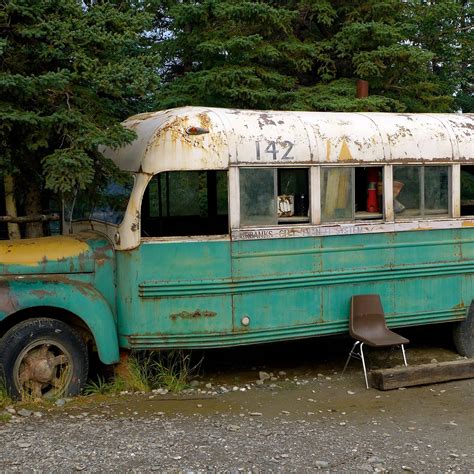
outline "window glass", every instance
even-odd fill
[[[208,170],[210,171],[187,171],[163,172],[153,177],[149,184],[144,196],[142,208],[142,234],[146,237],[208,235],[226,234],[228,230],[227,191],[227,173],[223,171]]]
[[[322,222],[362,220],[381,220],[383,216],[383,167],[321,167],[321,214]]]
[[[240,223],[242,226],[263,225],[271,225],[277,223],[275,179],[275,169],[266,169],[244,168],[239,171],[240,189]]]
[[[383,167],[355,167],[354,172],[355,219],[363,220],[372,219],[383,219]]]
[[[420,191],[421,187],[421,173],[422,167],[410,166],[403,167],[395,166],[393,173],[393,186],[394,208],[395,218],[401,218],[413,216],[418,216],[422,215],[421,204],[421,195]]]
[[[217,215],[228,215],[228,193],[227,174],[224,172],[218,172],[216,176],[217,184],[216,182],[217,202]]]
[[[449,168],[444,166],[428,166],[424,168],[424,195],[425,215],[434,215],[445,216],[449,214]]]
[[[321,169],[321,218],[323,222],[342,220],[353,220],[354,200],[352,188],[353,174],[353,168],[345,167],[343,168],[331,167]]]
[[[279,222],[290,221],[300,221],[304,222],[308,216],[309,202],[309,194],[308,169],[278,169],[278,214]]]
[[[461,216],[470,215],[474,215],[474,166],[470,165],[462,165],[461,168]]]
[[[133,186],[134,180],[134,176],[127,172],[117,172],[105,182],[98,185],[93,189],[90,188],[78,191],[70,199],[65,202],[65,214],[67,219],[76,220],[93,220],[115,224],[120,224],[124,217]]]
[[[166,214],[175,216],[196,215],[203,216],[207,214],[207,199],[206,172],[185,171],[181,172],[166,173],[161,175],[162,181],[169,190],[169,210]]]
[[[394,210],[396,219],[401,219],[413,217],[436,216],[445,216],[449,215],[450,171],[448,166],[394,166],[394,173],[393,189],[394,195]]]
[[[245,168],[240,170],[240,224],[244,226],[269,225],[297,223],[309,223],[309,176],[308,169],[302,168]]]
[[[158,191],[158,179],[152,179],[148,186],[149,191],[148,195],[149,205],[149,215],[153,217],[158,217],[160,214],[159,206],[160,202]]]

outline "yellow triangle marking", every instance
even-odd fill
[[[344,140],[342,144],[341,150],[338,159],[338,161],[348,161],[353,159],[346,141]]]

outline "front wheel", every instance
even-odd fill
[[[20,323],[9,330],[0,341],[0,367],[9,394],[15,398],[55,398],[78,395],[85,383],[88,371],[88,355],[85,343],[76,331],[62,321],[45,318],[38,318],[25,321]]]
[[[468,357],[474,357],[474,303],[472,303],[468,311],[467,316],[465,320],[455,324],[453,331],[453,338],[456,349],[460,355]]]

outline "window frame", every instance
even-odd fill
[[[320,176],[320,187],[319,191],[321,214],[319,224],[323,225],[326,224],[351,223],[369,222],[378,223],[387,222],[387,209],[385,201],[385,189],[387,188],[386,177],[386,166],[378,164],[359,164],[341,165],[317,166],[321,169]],[[350,175],[351,185],[351,219],[344,218],[323,220],[322,211],[322,185],[323,169],[347,169],[348,167],[351,171]],[[361,214],[357,215],[357,213],[362,211],[356,211],[356,168],[362,168],[366,169],[371,168],[376,168],[382,170],[382,175],[383,191],[382,195],[381,208],[378,213],[373,213],[374,216],[362,216]],[[376,214],[381,214],[381,216],[375,216]]]
[[[140,200],[140,239],[159,240],[208,239],[213,240],[217,237],[230,237],[231,228],[230,223],[230,191],[229,187],[230,178],[228,169],[182,169],[180,170],[163,170],[149,177],[144,185]],[[205,174],[206,208],[206,213],[201,215],[201,212],[189,214],[181,214],[171,211],[172,194],[170,187],[175,195],[175,190],[170,185],[172,176],[180,173],[195,173],[200,179],[199,173]],[[198,232],[197,230],[198,224],[193,227],[192,223],[189,227],[189,231],[179,231],[175,234],[168,234],[170,227],[164,232],[158,231],[148,234],[149,230],[145,228],[145,222],[151,223],[159,230],[162,221],[177,222],[181,219],[190,223],[197,222],[201,228],[207,226],[207,231],[212,227],[222,227],[222,232]],[[226,204],[227,214],[219,213],[219,198],[218,194],[219,178],[218,173],[221,173],[226,185]],[[150,194],[152,187],[156,183],[155,193],[157,201],[156,208],[157,213],[151,213],[151,198]],[[162,178],[166,179],[166,186],[162,186]],[[215,173],[214,178],[210,178],[209,173]],[[226,223],[226,229],[224,232],[224,219]],[[221,217],[222,223],[218,222]]]
[[[230,215],[231,229],[241,229],[263,227],[275,227],[287,225],[310,225],[314,224],[313,219],[313,194],[312,190],[313,174],[311,170],[316,167],[308,166],[239,166],[229,168],[229,192],[231,204],[229,209]],[[258,170],[260,169],[273,170],[273,184],[275,203],[275,211],[276,222],[271,224],[242,224],[241,219],[241,181],[240,170]],[[278,216],[278,170],[293,170],[298,169],[306,170],[307,187],[308,197],[308,214],[307,218],[300,216],[295,216],[294,221],[288,220],[292,218],[281,218],[280,223]],[[238,227],[233,227],[235,222]]]
[[[460,216],[460,183],[461,163],[395,163],[372,163],[328,164],[321,163],[299,166],[251,166],[233,165],[229,167],[229,220],[231,230],[258,228],[280,227],[285,225],[299,227],[307,224],[314,226],[355,225],[362,223],[367,224],[381,225],[424,220],[469,219],[473,216]],[[308,206],[309,222],[299,223],[289,223],[270,225],[241,225],[240,220],[240,176],[239,172],[241,168],[252,169],[264,168],[281,169],[308,169],[308,189],[309,199]],[[328,221],[322,221],[322,200],[321,193],[323,168],[350,167],[354,169],[358,167],[368,168],[373,167],[382,169],[383,192],[382,207],[382,219],[359,219]],[[396,219],[393,207],[393,183],[394,169],[398,166],[407,166],[425,167],[438,166],[448,168],[448,214],[439,216],[435,214],[421,215]],[[354,195],[356,189],[353,185],[352,194]],[[351,174],[355,177],[355,170]]]
[[[454,197],[453,192],[453,164],[442,163],[438,164],[417,163],[415,164],[393,164],[392,191],[396,167],[405,168],[417,168],[421,171],[419,172],[420,214],[412,216],[403,216],[398,219],[394,211],[394,222],[403,222],[421,220],[444,219],[450,219],[455,218],[453,211],[454,206],[453,201]],[[438,215],[436,214],[426,214],[425,178],[425,168],[434,168],[436,167],[441,168],[447,168],[448,172],[448,179],[447,177],[448,187],[447,193],[448,199],[448,205],[447,214]]]

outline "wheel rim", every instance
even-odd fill
[[[26,398],[30,397],[35,398],[52,398],[64,395],[72,380],[73,367],[72,358],[69,352],[64,346],[56,341],[45,338],[31,343],[22,350],[15,361],[13,374],[15,386],[22,398]]]

